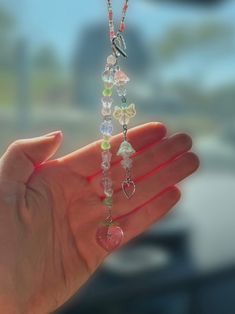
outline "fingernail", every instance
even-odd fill
[[[58,130],[59,131],[56,131],[49,133],[43,136],[48,137],[54,137],[54,138],[58,136],[61,136],[62,135],[62,131]]]

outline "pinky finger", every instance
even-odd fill
[[[156,196],[150,201],[139,208],[125,215],[116,218],[115,221],[118,222],[124,233],[124,239],[123,244],[124,244],[145,231],[153,224],[157,222],[166,215],[179,200],[181,195],[180,190],[176,187],[171,187]]]

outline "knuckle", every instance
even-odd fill
[[[8,149],[7,150],[8,152],[15,153],[20,151],[22,144],[23,140],[17,140],[15,141],[9,145]]]

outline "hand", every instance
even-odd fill
[[[103,261],[107,254],[96,242],[95,236],[97,228],[104,217],[104,207],[101,200],[102,196],[100,164],[101,158],[100,142],[95,142],[61,158],[48,161],[62,143],[62,132],[56,132],[46,136],[25,140],[18,140],[11,145],[0,160],[0,313],[48,313],[56,309],[75,293]],[[136,193],[129,201],[125,198],[120,188],[124,173],[115,154],[122,140],[122,135],[117,135],[112,139],[113,163],[111,170],[115,188],[113,212],[125,235],[123,244],[145,231],[150,225],[160,220],[179,200],[180,192],[175,185],[196,170],[199,164],[198,159],[193,153],[188,152],[191,148],[191,138],[183,133],[166,138],[166,128],[161,123],[150,123],[134,128],[128,132],[128,138],[137,152],[134,157],[133,170],[133,177],[136,183]]]

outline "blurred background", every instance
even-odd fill
[[[152,121],[162,121],[167,124],[170,132],[185,131],[193,136],[195,148],[201,159],[201,170],[182,185],[183,197],[176,209],[162,221],[132,243],[109,258],[88,284],[57,313],[64,314],[80,313],[127,314],[235,314],[235,251],[234,247],[235,229],[235,29],[235,2],[227,0],[182,1],[132,0],[128,11],[126,37],[129,58],[121,63],[131,78],[128,88],[129,98],[135,102],[138,114],[134,124]],[[10,142],[19,138],[36,136],[58,129],[64,132],[64,141],[58,155],[66,154],[97,138],[100,121],[100,98],[102,87],[100,76],[104,68],[106,57],[110,52],[106,6],[105,1],[45,0],[0,0],[0,153],[2,154]],[[113,0],[116,14],[120,19],[121,1]]]

